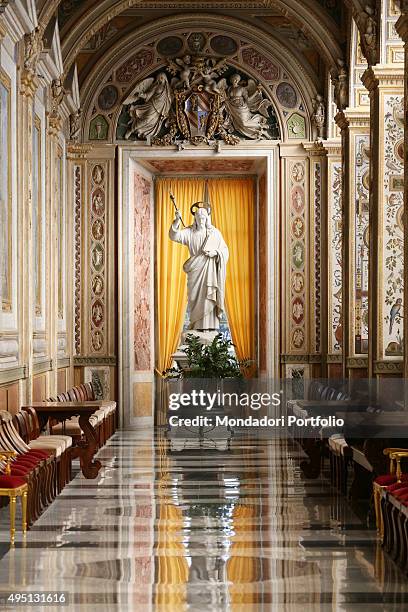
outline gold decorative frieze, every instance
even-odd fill
[[[103,356],[99,357],[89,356],[74,356],[73,361],[74,366],[79,366],[102,365],[108,365],[113,367],[117,365],[117,360],[116,356]]]
[[[392,374],[401,374],[403,371],[403,361],[376,361],[374,364],[374,374],[385,374],[383,373]]]

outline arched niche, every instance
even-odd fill
[[[276,115],[280,142],[305,141],[312,139],[311,119],[312,111],[312,100],[317,91],[313,79],[297,61],[295,55],[290,53],[270,37],[246,24],[244,30],[239,20],[211,15],[193,15],[189,21],[187,16],[158,21],[153,32],[150,24],[138,33],[137,46],[133,35],[121,42],[120,47],[116,46],[91,73],[82,86],[83,128],[83,141],[96,141],[114,143],[124,143],[123,138],[117,136],[117,124],[123,109],[123,102],[138,83],[160,71],[165,71],[170,82],[173,76],[169,64],[176,59],[187,55],[201,54],[208,59],[219,60],[225,58],[227,69],[224,76],[230,77],[233,72],[239,72],[244,82],[253,81],[259,85],[265,96],[271,103],[271,115]],[[201,37],[201,45],[197,54],[194,41]]]

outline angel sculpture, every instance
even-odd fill
[[[171,90],[165,73],[161,72],[154,78],[147,78],[138,83],[128,98],[124,101],[124,105],[130,105],[129,110],[129,114],[131,118],[128,123],[129,127],[125,135],[126,141],[133,135],[140,139],[145,139],[154,137],[158,135],[165,120],[168,118],[172,102]],[[138,104],[142,99],[143,103]]]
[[[174,61],[170,59],[168,61],[169,69],[172,74],[175,75],[179,72],[179,76],[172,79],[171,84],[172,89],[190,89],[190,78],[194,70],[192,63],[192,59],[190,55],[186,55],[182,58],[175,58]]]
[[[271,139],[271,135],[269,131],[269,115],[268,110],[271,106],[271,102],[263,97],[261,90],[253,80],[249,80],[247,85],[244,85],[239,74],[233,74],[230,79],[230,86],[228,86],[226,79],[222,79],[218,84],[218,90],[223,91],[225,107],[231,117],[233,126],[237,132],[250,139],[258,139],[262,138]]]

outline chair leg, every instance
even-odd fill
[[[10,497],[10,531],[11,543],[14,544],[15,534],[15,526],[16,504],[16,495],[11,494]]]
[[[22,500],[21,498],[22,508],[22,528],[23,534],[26,534],[27,528],[27,489],[25,489],[22,494]]]

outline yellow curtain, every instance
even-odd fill
[[[253,178],[218,178],[208,180],[208,189],[210,201],[212,205],[212,222],[221,232],[229,249],[229,260],[227,265],[226,286],[226,311],[233,341],[238,359],[255,359],[255,232],[255,186]]]
[[[157,320],[158,354],[156,368],[161,373],[171,366],[171,355],[176,351],[183,325],[187,301],[186,276],[183,270],[183,265],[189,256],[187,247],[176,244],[170,240],[168,234],[170,226],[174,218],[174,208],[169,197],[170,190],[174,193],[179,210],[186,225],[190,225],[192,221],[190,210],[192,203],[203,199],[205,184],[205,179],[190,178],[184,179],[160,178],[156,182],[156,253],[157,269],[156,273],[157,293]]]

